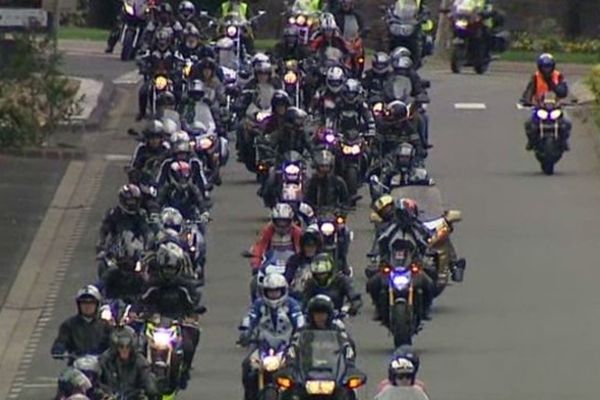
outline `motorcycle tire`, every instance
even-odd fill
[[[346,183],[349,195],[351,196],[355,195],[358,191],[360,182],[359,181],[359,173],[358,168],[352,166],[347,169],[346,174]]]
[[[489,63],[488,62],[484,62],[474,66],[474,68],[475,72],[479,75],[482,75],[486,73],[488,69],[489,65]]]
[[[554,174],[554,162],[546,160],[541,162],[541,168],[544,174],[549,176]]]
[[[412,319],[411,312],[406,304],[401,303],[393,305],[391,312],[390,328],[393,335],[395,349],[403,345],[412,345],[412,336],[413,332],[412,325]]]
[[[455,47],[454,47],[452,51],[451,58],[451,71],[455,74],[460,74],[465,61],[465,52],[463,48]]]
[[[133,45],[134,40],[136,35],[135,31],[131,29],[127,29],[124,35],[122,45],[121,53],[120,57],[122,61],[128,61],[132,60],[135,56],[135,49]]]
[[[266,386],[258,396],[258,400],[279,400],[280,398],[278,390],[275,387],[271,386]]]

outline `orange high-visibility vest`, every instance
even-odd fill
[[[536,102],[540,102],[543,98],[550,90],[547,83],[542,74],[538,71],[536,71],[535,78],[535,91],[534,98]],[[551,80],[556,85],[559,85],[561,73],[556,70],[552,72]]]

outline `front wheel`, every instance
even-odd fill
[[[541,168],[544,174],[549,175],[553,175],[554,173],[554,162],[546,160],[541,162]]]
[[[128,61],[133,59],[135,55],[134,41],[136,33],[135,30],[130,29],[125,26],[126,31],[123,37],[121,53],[120,57],[122,61]]]
[[[358,168],[354,167],[355,166],[351,166],[347,168],[346,177],[346,181],[348,192],[351,196],[356,194],[358,190],[359,184],[359,175]]]
[[[454,46],[452,51],[451,58],[451,69],[453,73],[458,74],[460,73],[464,64],[465,60],[465,52],[463,47],[459,46]]]
[[[394,339],[394,345],[396,348],[403,345],[412,345],[412,329],[411,325],[412,317],[412,311],[408,305],[404,303],[399,303],[392,306],[390,326]]]
[[[261,392],[258,397],[259,400],[279,400],[280,398],[278,390],[275,387],[271,386],[266,386]]]

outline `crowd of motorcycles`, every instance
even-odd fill
[[[199,316],[207,311],[201,302],[201,290],[208,282],[206,237],[211,219],[211,192],[222,184],[221,169],[229,162],[229,142],[235,138],[236,157],[257,180],[259,196],[272,215],[255,244],[241,255],[250,259],[248,314],[241,321],[238,345],[251,348],[241,367],[245,399],[356,398],[355,390],[366,383],[366,376],[355,365],[355,344],[345,327],[345,320],[358,314],[363,302],[354,286],[356,269],[347,259],[353,236],[349,222],[367,185],[375,235],[366,266],[367,292],[375,308],[374,319],[389,331],[393,349],[400,349],[390,364],[390,383],[407,375],[414,384],[418,361],[408,347],[430,318],[432,303],[450,283],[463,281],[466,262],[456,254],[450,236],[462,213],[442,208],[439,191],[426,169],[429,144],[427,108],[429,82],[420,78],[418,70],[433,47],[430,22],[416,2],[400,1],[384,10],[389,33],[389,51],[375,53],[367,72],[361,37],[367,32],[353,19],[353,0],[343,0],[334,13],[302,9],[297,2],[288,9],[283,39],[266,53],[254,52],[252,25],[265,11],[248,18],[233,13],[214,19],[184,0],[179,7],[179,21],[170,6],[125,0],[120,35],[124,61],[137,56],[144,82],[140,90],[140,118],[147,119],[141,131],[128,130],[139,142],[126,173],[129,182],[120,188],[117,206],[109,210],[102,223],[97,249],[97,281],[77,292],[78,315],[64,322],[52,349],[53,357],[68,360],[69,367],[60,377],[57,398],[126,399],[170,399],[187,387],[193,360],[200,338]],[[469,64],[482,74],[491,51],[478,32],[467,33],[482,21],[463,7],[450,13],[456,24],[456,50],[452,70]]]

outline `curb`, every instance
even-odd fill
[[[73,127],[82,127],[88,129],[96,129],[101,125],[111,108],[111,104],[115,96],[115,85],[109,81],[105,81],[103,84],[102,89],[98,97],[97,102],[89,117],[84,120],[72,120],[67,122],[67,125]]]

